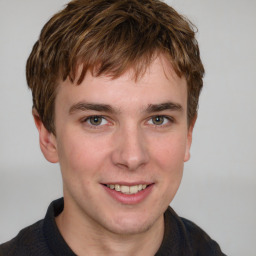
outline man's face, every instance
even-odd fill
[[[163,214],[176,193],[181,181],[183,169],[183,163],[189,159],[189,150],[191,142],[192,127],[188,128],[187,123],[187,87],[185,79],[178,77],[163,57],[158,57],[139,80],[134,82],[132,70],[114,80],[106,76],[94,77],[88,73],[81,85],[77,86],[67,81],[60,85],[56,97],[55,117],[56,137],[51,135],[51,140],[56,150],[56,160],[48,157],[49,161],[59,161],[63,178],[65,207],[63,214],[70,215],[82,225],[86,225],[120,234],[132,234],[142,232],[147,230],[163,220]]]

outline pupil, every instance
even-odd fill
[[[163,117],[158,116],[154,118],[153,121],[154,124],[158,125],[163,123]]]
[[[100,117],[94,116],[96,117],[91,117],[90,122],[94,125],[100,125],[101,123],[102,118]]]

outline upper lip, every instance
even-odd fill
[[[111,182],[113,181],[109,182],[103,183],[100,184],[107,185],[114,185],[112,184],[116,185],[115,184],[127,186],[133,186],[142,184],[143,185],[150,185],[154,183],[152,182],[140,181],[132,182],[116,181]]]

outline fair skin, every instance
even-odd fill
[[[155,59],[142,77],[135,81],[131,69],[115,80],[105,75],[94,77],[88,71],[82,83],[78,86],[67,80],[60,84],[57,92],[55,108],[55,122],[56,136],[47,131],[35,112],[34,117],[39,132],[41,150],[48,161],[60,163],[63,180],[64,199],[65,205],[63,212],[56,218],[57,225],[63,237],[73,251],[78,255],[154,255],[160,246],[162,241],[164,230],[164,221],[163,214],[177,191],[182,177],[184,161],[188,160],[190,156],[189,152],[191,144],[193,125],[187,126],[187,87],[185,79],[177,76],[171,66],[164,57],[160,55]]]

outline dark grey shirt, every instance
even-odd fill
[[[75,256],[75,255],[64,240],[59,231],[54,218],[62,212],[64,206],[63,197],[51,203],[46,214],[45,218],[26,228],[20,231],[18,235],[10,241],[0,245],[0,256]],[[163,241],[156,255],[157,256],[225,256],[221,251],[219,245],[214,241],[200,228],[190,221],[179,217],[169,206],[164,215],[165,223],[165,229]]]

